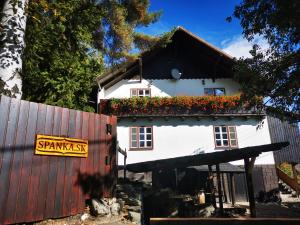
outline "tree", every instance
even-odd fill
[[[89,111],[91,111],[89,100],[89,96],[94,88],[97,88],[95,79],[106,67],[120,63],[132,57],[131,50],[135,47],[135,43],[145,42],[149,45],[157,39],[134,32],[136,27],[142,26],[146,26],[157,20],[160,14],[159,12],[148,13],[149,1],[147,0],[140,1],[136,0],[79,0],[59,1],[31,0],[28,10],[28,20],[26,34],[26,48],[24,54],[24,63],[22,76],[24,85],[23,86],[24,98],[30,100],[44,103]]]
[[[26,24],[26,15],[25,10],[28,4],[28,0],[7,0],[3,1],[0,7],[2,13],[0,19],[1,23],[0,24],[0,94],[2,93],[14,97],[21,98],[22,94],[22,81],[21,77],[22,65],[22,61],[21,57],[25,46],[24,41],[24,36]]]
[[[236,78],[242,85],[243,92],[248,99],[255,95],[266,96],[266,104],[270,113],[282,119],[286,119],[292,121],[299,121],[300,97],[300,4],[300,0],[291,0],[287,1],[275,0],[243,0],[240,4],[236,6],[234,11],[233,16],[239,19],[242,27],[244,36],[250,41],[257,35],[266,39],[269,44],[269,48],[265,51],[261,50],[259,46],[254,45],[251,52],[252,57],[238,59],[235,68],[235,74]],[[227,18],[230,22],[231,17]]]

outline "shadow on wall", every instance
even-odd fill
[[[100,199],[104,197],[111,197],[111,192],[114,196],[115,190],[115,178],[111,175],[106,175],[104,176],[99,173],[91,174],[78,172],[77,180],[76,185],[80,186],[84,194],[84,195],[88,195],[91,200],[93,198]]]

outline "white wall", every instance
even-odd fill
[[[137,80],[123,80],[111,87],[106,90],[102,89],[98,96],[98,103],[100,99],[119,98],[130,98],[130,88],[151,88],[151,97],[158,96],[199,96],[204,95],[204,88],[208,88],[212,87],[217,88],[225,88],[226,95],[234,95],[239,93],[239,84],[231,79],[227,78],[228,79],[216,79],[214,83],[211,79],[186,79],[174,80],[170,79],[156,80],[142,80],[142,84]],[[205,85],[202,84],[202,80],[205,80]]]
[[[213,125],[235,125],[236,127],[239,148],[258,145],[269,144],[271,143],[268,127],[267,120],[263,120],[264,123],[262,127],[257,129],[260,121],[253,119],[246,120],[244,119],[234,119],[230,121],[226,119],[219,119],[215,121],[211,119],[203,119],[199,121],[193,118],[182,121],[176,118],[169,119],[169,121],[166,121],[162,118],[152,120],[140,119],[134,122],[129,119],[122,119],[118,124],[117,131],[119,144],[122,149],[129,149],[129,126],[153,126],[153,150],[137,151],[128,151],[127,163],[133,163],[152,160],[197,154],[200,150],[206,153],[216,151],[214,141]],[[255,164],[274,164],[274,161],[272,152],[268,152],[260,155],[257,159]],[[119,155],[119,164],[122,165],[124,159],[122,155]],[[236,161],[232,164],[242,165],[244,161]]]

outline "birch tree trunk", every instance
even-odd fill
[[[22,94],[22,81],[21,77],[22,65],[22,56],[25,45],[24,39],[26,24],[26,18],[27,20],[26,11],[27,5],[29,0],[6,0],[3,7],[2,14],[1,24],[0,29],[0,93],[7,95],[12,97],[21,98]]]

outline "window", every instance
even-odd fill
[[[204,94],[207,95],[211,95],[218,96],[225,95],[225,88],[204,88]]]
[[[151,97],[151,93],[150,89],[146,88],[142,88],[144,89],[131,89],[131,97]]]
[[[140,150],[147,149],[149,150],[153,148],[153,136],[152,127],[130,127],[130,149],[133,150]]]
[[[237,139],[236,130],[235,126],[214,126],[215,143],[215,147],[217,148],[232,147],[236,147],[238,146]]]

